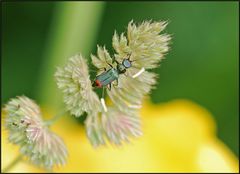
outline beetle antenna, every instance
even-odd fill
[[[130,58],[132,54],[130,53],[129,52],[127,60],[128,59],[131,63],[132,61],[130,59]]]

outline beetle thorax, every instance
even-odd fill
[[[125,58],[122,62],[122,64],[117,64],[117,69],[119,73],[120,74],[125,73],[127,68],[130,68],[132,65],[130,60],[126,59]]]
[[[126,68],[121,64],[118,64],[117,67],[118,72],[121,74],[121,73],[125,73],[126,72]]]

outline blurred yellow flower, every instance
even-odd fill
[[[65,141],[69,151],[69,158],[66,165],[59,168],[55,168],[54,172],[239,172],[238,158],[216,137],[216,128],[215,123],[210,113],[203,108],[187,100],[176,100],[163,104],[159,104],[155,105],[149,102],[145,102],[141,111],[141,116],[143,120],[143,136],[137,139],[132,140],[129,144],[126,143],[120,147],[111,146],[105,147],[100,147],[96,149],[92,147],[85,134],[83,127],[75,121],[73,117],[65,117],[60,120],[53,126],[53,130],[59,134]],[[6,142],[6,131],[2,131],[2,166],[4,167],[12,161],[17,154],[18,148]],[[30,165],[25,162],[19,162],[10,172],[45,172]]]

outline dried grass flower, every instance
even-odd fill
[[[115,107],[110,107],[108,112],[106,112],[102,113],[102,115],[101,119],[104,132],[110,142],[118,145],[123,144],[121,143],[125,141],[129,142],[131,137],[137,137],[142,135],[141,126],[141,122],[137,112],[136,110],[135,112],[130,114],[130,113],[127,114],[122,112]]]
[[[138,25],[134,24],[132,20],[128,25],[127,36],[125,36],[122,32],[119,36],[115,30],[115,32],[112,41],[112,45],[116,52],[112,58],[104,46],[104,48],[98,46],[97,56],[91,55],[93,65],[99,69],[98,75],[103,72],[103,67],[110,69],[108,63],[112,64],[114,58],[121,63],[124,59],[129,58],[132,64],[131,68],[128,68],[125,75],[119,76],[118,82],[118,86],[107,91],[109,96],[114,104],[123,112],[127,111],[127,112],[133,108],[140,108],[144,96],[149,93],[156,83],[157,74],[145,70],[155,68],[159,66],[159,62],[162,60],[169,49],[169,42],[171,38],[169,34],[162,34],[161,32],[164,30],[168,23],[164,21],[156,22],[149,21],[145,21]],[[113,63],[115,68],[117,63]]]
[[[57,83],[58,88],[61,89],[64,94],[64,101],[66,105],[68,110],[71,114],[76,116],[77,117],[81,116],[84,112],[90,112],[94,110],[100,111],[100,102],[98,97],[96,93],[92,90],[92,86],[89,75],[88,68],[86,61],[80,54],[77,54],[69,59],[67,64],[66,64],[64,68],[62,68],[58,67],[57,72],[56,70],[55,76]]]
[[[24,96],[21,96],[16,98],[11,99],[6,105],[4,109],[6,112],[5,126],[9,132],[9,141],[20,146],[20,151],[22,154],[27,156],[30,161],[34,164],[51,170],[54,165],[63,165],[66,163],[67,151],[66,147],[62,139],[54,133],[50,131],[44,123],[42,119],[40,110],[37,104],[32,100]]]
[[[94,113],[88,115],[88,116],[85,121],[86,133],[89,140],[94,147],[96,147],[100,145],[104,145],[105,144],[104,131],[101,122],[100,116],[98,112],[94,112]]]
[[[93,146],[96,147],[100,145],[105,145],[106,143],[106,139],[111,143],[118,145],[120,145],[124,142],[130,142],[130,139],[134,137],[138,137],[142,135],[141,124],[140,117],[138,116],[138,112],[139,111],[135,110],[130,113],[122,112],[116,107],[112,106],[109,106],[107,112],[103,112],[99,113],[96,112],[88,116],[85,122],[85,124],[87,136]]]
[[[157,67],[169,49],[169,42],[171,38],[169,34],[161,34],[167,25],[167,22],[162,21],[158,22],[146,21],[138,25],[134,24],[132,20],[128,25],[127,35],[125,36],[122,32],[119,36],[115,31],[112,42],[113,47],[116,52],[112,57],[105,47],[97,46],[97,55],[91,55],[92,63],[98,69],[96,77],[109,70],[114,69],[116,74],[117,80],[110,82],[114,85],[106,91],[114,106],[106,106],[103,98],[100,99],[94,91],[92,86],[93,82],[91,82],[86,61],[81,55],[77,55],[70,58],[66,66],[58,69],[55,75],[57,82],[58,88],[60,88],[64,94],[64,101],[70,113],[78,117],[85,111],[88,115],[85,124],[87,131],[87,135],[92,144],[95,146],[105,143],[106,138],[111,142],[115,144],[120,144],[124,141],[128,141],[130,136],[137,136],[141,134],[140,121],[138,113],[138,109],[141,108],[143,97],[149,93],[156,83],[157,74],[147,71]],[[120,74],[119,66],[123,65],[123,61],[127,59],[131,65],[124,74]]]

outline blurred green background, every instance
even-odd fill
[[[136,22],[150,19],[157,20],[169,20],[170,23],[165,31],[173,35],[170,52],[162,62],[161,67],[153,71],[161,75],[156,89],[152,91],[151,98],[153,102],[158,103],[180,98],[190,99],[209,110],[214,115],[218,128],[218,136],[232,149],[235,154],[239,156],[239,102],[238,98],[239,94],[238,68],[239,62],[239,44],[238,40],[239,34],[238,12],[239,8],[237,2],[68,2],[20,2],[4,2],[2,6],[2,34],[3,38],[2,45],[2,94],[1,101],[3,105],[9,98],[24,94],[34,99],[40,104],[50,107],[57,107],[61,101],[53,76],[56,66],[63,64],[68,57],[80,51],[85,57],[89,58],[90,53],[96,54],[96,44],[105,45],[112,54],[111,41],[114,30],[121,32],[125,31],[128,23],[132,19]]]

